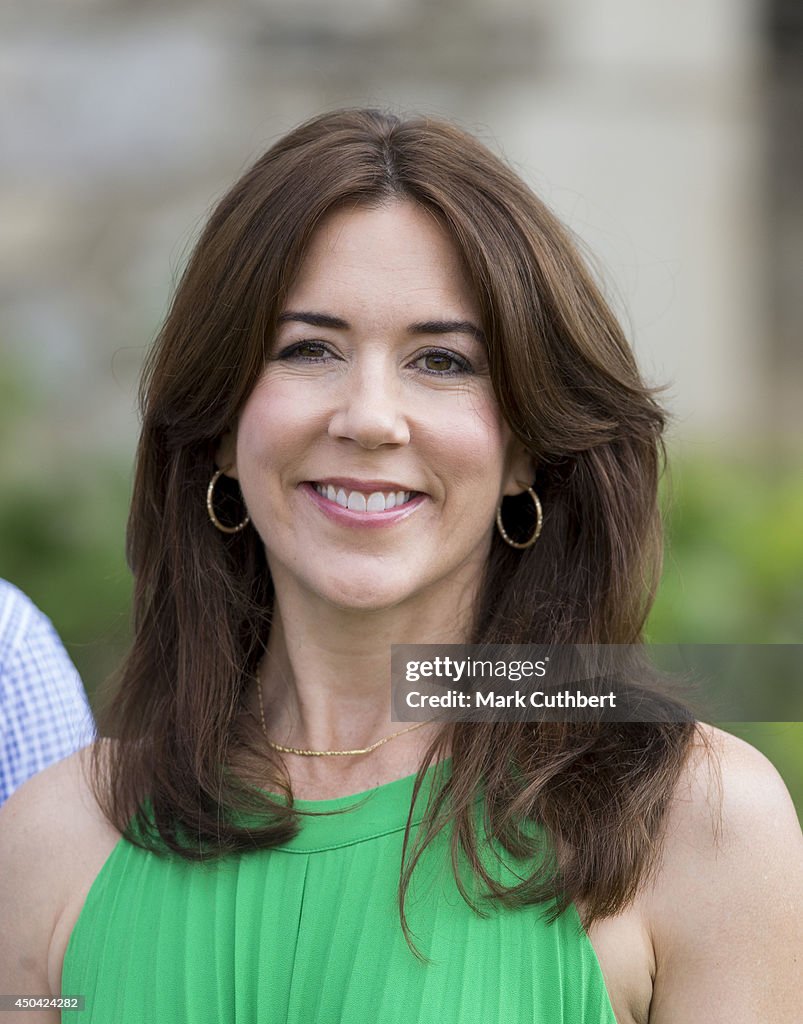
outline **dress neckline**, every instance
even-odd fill
[[[320,800],[295,799],[293,805],[300,815],[301,829],[294,838],[274,848],[295,853],[309,853],[348,846],[401,830],[406,828],[417,772],[407,776],[355,794]],[[416,826],[423,819],[431,790],[436,783],[441,784],[451,775],[451,756],[427,767],[414,807],[411,826]],[[281,794],[267,793],[276,800],[285,803],[285,797]]]

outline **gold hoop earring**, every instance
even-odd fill
[[[496,511],[496,522],[497,528],[504,541],[510,546],[517,549],[526,549],[534,545],[540,535],[543,523],[543,515],[541,503],[536,493],[532,487],[527,487],[526,490],[533,502],[536,513],[536,523],[535,528],[531,536],[525,542],[517,542],[512,540],[505,529],[502,520],[502,504],[500,501]]]
[[[213,505],[214,489],[218,480],[232,466],[227,466],[216,471],[213,475],[208,486],[207,491],[206,503],[208,515],[215,528],[224,533],[229,534],[237,533],[244,529],[250,522],[250,517],[247,513],[242,522],[235,526],[225,526],[216,516]]]

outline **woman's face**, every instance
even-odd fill
[[[431,213],[411,202],[394,202],[384,206],[335,212],[318,228],[285,305],[264,373],[242,409],[235,431],[223,439],[217,459],[239,481],[253,524],[263,540],[280,603],[284,587],[294,587],[340,607],[378,610],[429,597],[437,600],[478,582],[488,555],[497,504],[503,495],[520,493],[532,477],[531,461],[503,421],[493,393],[477,306],[455,246]]]

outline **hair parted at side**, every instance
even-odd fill
[[[637,643],[654,594],[663,549],[657,495],[665,414],[641,378],[622,332],[566,230],[516,174],[477,140],[449,123],[424,117],[405,119],[373,109],[346,109],[317,116],[277,141],[220,200],[194,249],[145,368],[141,392],[142,422],[129,526],[128,555],[135,580],[133,644],[100,721],[101,733],[118,741],[95,745],[95,788],[102,806],[116,827],[140,843],[193,858],[283,843],[299,829],[297,812],[256,789],[236,767],[247,759],[261,767],[261,788],[293,796],[280,763],[241,710],[271,628],[273,588],[261,541],[253,528],[226,537],[210,526],[204,502],[218,440],[233,423],[261,373],[279,313],[316,227],[335,209],[408,199],[434,213],[455,241],[479,304],[495,393],[507,423],[534,456],[544,517],[542,536],[529,551],[512,550],[495,532],[471,642]],[[665,811],[695,736],[695,724],[569,725],[534,723],[451,724],[430,747],[416,782],[450,743],[453,772],[439,782],[409,859],[409,822],[399,896],[405,935],[404,895],[419,855],[446,823],[452,827],[453,861],[460,890],[474,907],[456,868],[461,849],[492,898],[514,905],[546,901],[554,917],[572,902],[583,902],[585,923],[622,910],[655,865]],[[504,887],[487,871],[478,849],[473,800],[481,786],[485,796],[485,829],[509,854],[526,859],[532,870],[518,886]],[[506,500],[505,523],[516,525],[517,500]],[[232,523],[242,519],[242,505],[232,509]],[[521,830],[526,821],[538,822],[544,829]],[[225,504],[226,477],[218,484]]]

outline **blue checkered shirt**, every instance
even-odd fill
[[[30,776],[92,741],[94,734],[94,726],[81,680],[50,621],[20,590],[0,578],[0,804]]]

